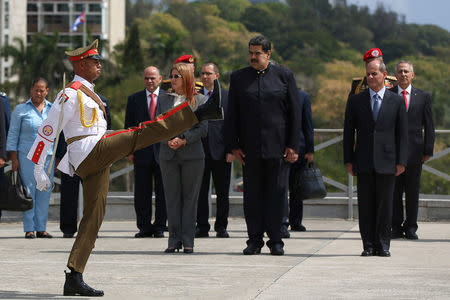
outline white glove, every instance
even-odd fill
[[[46,173],[44,169],[44,166],[39,164],[36,164],[34,168],[34,175],[36,182],[36,188],[41,191],[43,191],[47,189],[47,188],[51,186],[50,180]]]

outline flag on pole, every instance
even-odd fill
[[[85,22],[85,14],[83,11],[74,21],[74,22],[71,27],[70,30],[73,31],[77,31],[77,27]]]

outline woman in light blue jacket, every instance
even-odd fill
[[[12,162],[12,171],[19,171],[23,182],[33,199],[33,208],[27,211],[23,212],[23,222],[25,238],[30,239],[37,237],[40,238],[51,238],[52,236],[46,231],[46,227],[48,216],[48,212],[51,189],[44,191],[40,191],[36,189],[36,182],[34,178],[34,168],[35,164],[26,157],[36,137],[39,129],[43,120],[45,120],[52,104],[44,98],[48,95],[48,81],[42,78],[38,78],[33,81],[31,89],[31,98],[25,102],[16,106],[11,116],[10,127],[8,133],[6,150],[9,152]],[[46,160],[45,169],[48,170],[51,158],[52,151],[50,151]],[[52,182],[53,178],[54,168],[52,167],[50,179]],[[48,130],[58,130],[50,127]]]

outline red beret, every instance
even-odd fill
[[[365,62],[369,59],[375,58],[382,57],[382,53],[380,49],[378,48],[374,48],[370,49],[365,53],[363,57],[363,61]]]
[[[181,63],[194,63],[194,56],[192,55],[184,55],[182,56],[181,56],[177,59],[175,60],[174,64]]]

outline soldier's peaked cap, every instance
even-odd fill
[[[65,51],[65,55],[69,56],[69,60],[72,62],[80,60],[87,58],[98,59],[98,60],[102,59],[98,52],[98,41],[96,38],[90,45],[83,47],[70,51]]]

